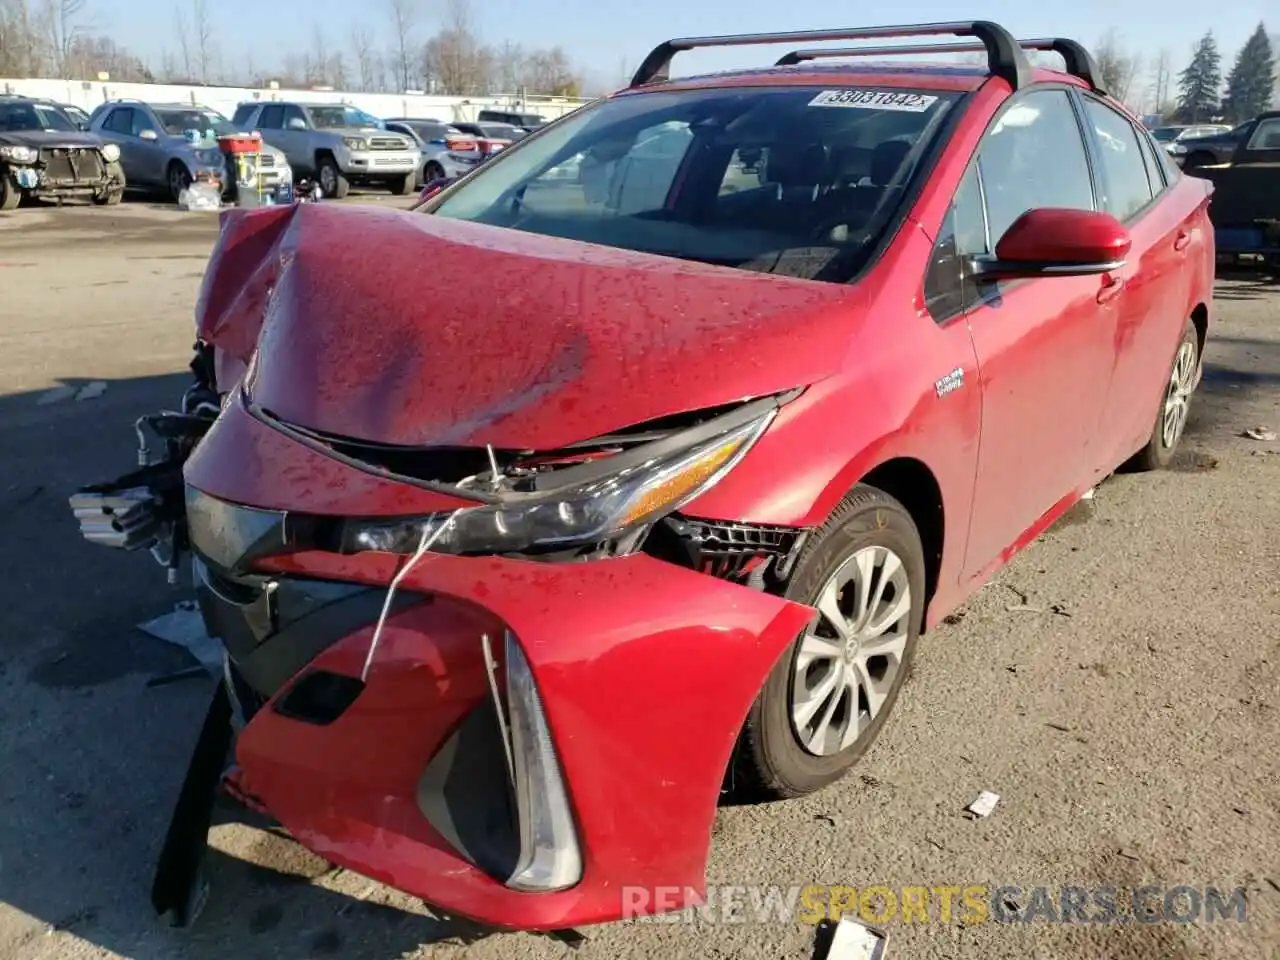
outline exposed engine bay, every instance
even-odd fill
[[[494,554],[557,562],[589,560],[638,551],[725,579],[762,588],[784,582],[807,534],[800,529],[699,519],[671,512],[613,535],[601,524],[599,540],[562,544],[538,535],[537,514],[545,494],[581,491],[584,533],[591,531],[591,503],[614,494],[618,479],[698,447],[700,440],[722,441],[722,457],[711,469],[724,469],[734,462],[733,437],[756,431],[792,395],[764,398],[666,417],[552,451],[393,445],[330,435],[287,422],[243,399],[252,415],[295,441],[362,470],[409,485],[450,493],[477,504],[460,512],[453,525],[457,532],[434,542],[434,550],[465,555]],[[235,402],[235,394],[219,394],[214,379],[214,347],[198,341],[190,367],[196,379],[183,396],[179,410],[146,415],[137,421],[139,469],[114,481],[82,488],[70,501],[86,540],[127,550],[147,549],[176,584],[183,557],[191,549],[181,468],[227,402]],[[289,514],[290,546],[344,554],[370,550],[412,554],[432,516],[388,521]],[[561,522],[565,519],[565,500],[551,500]],[[705,476],[699,472],[694,490],[704,489]]]

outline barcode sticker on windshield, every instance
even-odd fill
[[[810,101],[809,106],[820,107],[836,107],[913,112],[925,112],[939,98],[935,96],[887,91],[844,89],[823,91]]]

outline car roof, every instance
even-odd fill
[[[964,64],[913,64],[861,62],[857,64],[808,62],[802,65],[775,66],[710,73],[673,79],[622,90],[613,96],[637,95],[649,92],[722,88],[732,86],[816,86],[824,84],[861,84],[897,88],[916,88],[947,92],[967,93],[977,89],[993,77],[987,66]],[[1041,67],[1033,67],[1032,81],[1071,84],[1087,89],[1088,85],[1078,78],[1062,71]]]

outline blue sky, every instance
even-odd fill
[[[774,0],[642,0],[636,4],[595,0],[470,0],[473,17],[484,39],[495,44],[509,39],[530,46],[561,45],[599,80],[615,84],[624,62],[633,67],[651,46],[671,36],[820,28],[854,24],[941,21],[964,17],[998,20],[1021,36],[1067,35],[1092,45],[1110,27],[1118,30],[1125,44],[1153,56],[1163,47],[1171,52],[1175,71],[1186,64],[1192,42],[1212,27],[1224,56],[1224,71],[1250,32],[1270,13],[1269,33],[1280,34],[1280,9],[1275,0],[1239,0],[1221,7],[1200,0],[1079,0],[1050,13],[1048,4],[1017,0],[975,0],[970,4],[924,0],[908,0],[895,4],[781,4]],[[209,0],[209,8],[223,15],[216,28],[219,48],[229,62],[244,63],[249,53],[261,70],[293,49],[300,53],[311,44],[312,24],[321,24],[329,49],[340,48],[358,23],[389,47],[392,40],[387,0],[272,0],[243,9]],[[157,66],[164,51],[177,52],[175,0],[89,0],[84,16],[98,28]],[[677,60],[676,74],[759,63],[772,51],[744,49],[687,53]],[[445,0],[420,0],[422,41],[436,30],[444,17]]]

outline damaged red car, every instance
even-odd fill
[[[89,540],[151,551],[176,572],[189,554],[208,631],[224,643],[227,663],[156,874],[156,907],[189,916],[212,796],[219,785],[272,816],[310,850],[452,913],[503,928],[553,930],[619,918],[626,888],[702,890],[716,805],[726,790],[762,799],[800,796],[837,781],[876,738],[901,693],[920,637],[1098,482],[1124,464],[1165,466],[1180,442],[1208,331],[1214,256],[1207,182],[1182,176],[1134,117],[1107,95],[1088,53],[1070,40],[1017,41],[996,24],[978,22],[670,41],[650,54],[630,87],[547,126],[410,212],[321,203],[225,213],[199,301],[195,382],[178,412],[143,419],[164,452],[135,473],[72,498]],[[770,68],[672,80],[668,64],[678,50],[752,43],[798,46]],[[970,50],[986,51],[986,66],[870,63],[864,55]],[[922,36],[968,37],[946,46],[806,48],[808,42]],[[1061,53],[1065,70],[1032,67],[1026,48]]]

